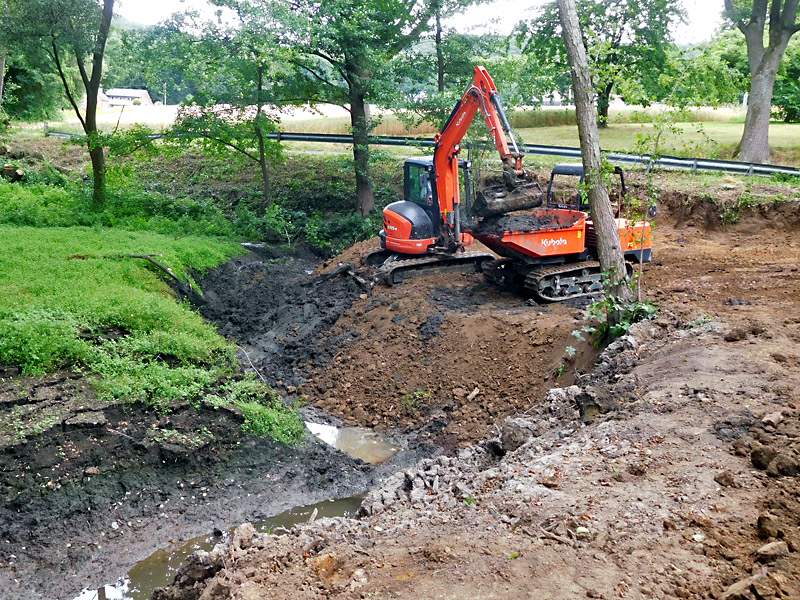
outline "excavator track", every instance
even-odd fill
[[[568,264],[534,270],[525,275],[524,288],[536,298],[548,302],[559,302],[576,298],[592,296],[602,291],[602,276],[600,263],[596,261],[588,261],[575,264]],[[626,268],[629,278],[633,272],[633,267],[630,263],[626,263]]]
[[[488,260],[482,264],[482,269],[485,279],[505,290],[518,291],[519,286],[516,280],[518,279],[514,266],[514,259],[508,258],[499,258],[501,259]]]
[[[388,259],[380,266],[379,270],[382,274],[384,279],[389,286],[393,286],[407,278],[417,275],[448,270],[468,270],[474,272],[481,272],[481,265],[486,261],[496,259],[493,254],[481,252],[471,252],[454,255],[432,255],[403,259]]]

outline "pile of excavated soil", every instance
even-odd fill
[[[331,355],[318,341],[364,291],[358,281],[346,274],[332,277],[313,275],[319,263],[312,255],[301,252],[280,252],[266,248],[232,260],[207,274],[202,280],[203,299],[200,308],[202,315],[217,325],[220,333],[238,343],[243,354],[242,364],[255,368],[270,384],[288,388],[302,384],[308,371],[327,362]]]
[[[577,341],[570,333],[580,327],[581,310],[564,305],[532,306],[519,296],[502,292],[484,281],[481,274],[456,274],[419,276],[392,288],[376,287],[371,297],[356,300],[352,309],[344,313],[327,337],[323,345],[334,360],[313,372],[301,392],[322,409],[344,418],[346,422],[388,430],[419,431],[447,447],[484,438],[498,419],[527,409],[555,379],[562,363],[571,360],[563,378],[573,380],[575,368],[587,369],[595,353],[589,346],[573,361],[564,349]]]
[[[718,320],[675,328],[675,320],[667,316],[639,325],[604,352],[593,375],[577,386],[553,389],[526,415],[508,420],[494,438],[448,457],[424,460],[414,468],[396,474],[363,500],[360,519],[325,519],[278,536],[256,534],[248,524],[237,529],[231,543],[194,555],[170,587],[155,593],[157,600],[186,600],[198,598],[285,598],[289,588],[293,598],[564,598],[667,598],[749,600],[800,597],[800,529],[796,517],[798,509],[800,371],[775,358],[776,351],[796,342],[781,325],[739,336],[736,328]]]

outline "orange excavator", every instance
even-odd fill
[[[433,156],[407,159],[404,166],[404,200],[387,205],[383,212],[383,228],[379,233],[382,249],[367,255],[366,262],[378,266],[389,286],[421,271],[468,267],[483,272],[488,279],[501,286],[526,292],[544,301],[557,301],[592,294],[602,289],[602,285],[591,220],[578,199],[576,206],[541,206],[549,198],[523,167],[523,155],[515,139],[495,85],[485,68],[476,66],[473,81],[453,110],[441,132],[436,136]],[[479,189],[474,205],[469,206],[472,193],[471,162],[459,158],[462,138],[480,109],[500,156],[503,167],[502,183]],[[650,260],[650,224],[616,218],[626,259],[646,262]],[[502,258],[489,253],[464,251],[476,238]],[[459,170],[462,176],[469,219],[462,214]]]

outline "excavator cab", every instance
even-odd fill
[[[426,254],[439,240],[445,218],[448,226],[452,226],[453,212],[442,214],[437,196],[433,160],[432,156],[408,158],[404,165],[404,200],[389,204],[383,211],[384,228],[379,232],[382,249],[403,254]],[[471,195],[469,170],[472,162],[459,158],[459,165],[467,198]],[[465,243],[471,243],[471,237],[465,236]]]

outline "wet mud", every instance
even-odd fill
[[[575,211],[566,212],[549,209],[532,210],[528,213],[491,216],[471,224],[466,228],[469,232],[479,236],[498,237],[507,232],[524,232],[565,229],[574,226],[582,217],[582,213]]]
[[[243,352],[242,364],[256,368],[270,384],[286,388],[300,385],[309,371],[326,363],[332,356],[331,348],[317,344],[324,334],[364,291],[360,283],[345,273],[328,278],[313,275],[320,262],[312,254],[301,251],[289,252],[267,248],[257,250],[243,257],[235,259],[214,270],[204,277],[201,284],[204,294],[199,308],[203,316],[217,325],[221,334],[237,342]]]
[[[403,451],[386,452],[377,466],[349,456],[309,434],[299,447],[289,447],[242,433],[242,416],[234,409],[187,405],[175,407],[171,415],[159,415],[141,404],[100,402],[87,378],[71,372],[41,379],[25,378],[12,369],[3,372],[0,394],[0,439],[0,593],[3,600],[72,599],[82,590],[113,582],[156,550],[217,529],[224,530],[242,521],[259,520],[295,506],[365,493],[382,477],[436,452],[434,445],[393,440]],[[220,332],[240,344],[244,368],[254,367],[293,402],[292,385],[301,383],[307,369],[326,362],[330,352],[317,341],[361,293],[360,283],[347,276],[315,278],[312,274],[318,263],[311,254],[266,250],[237,259],[209,274],[200,284],[205,293],[200,308],[204,315],[218,325]],[[41,430],[29,431],[13,426],[20,412],[36,416]],[[307,408],[313,421],[323,423],[326,416]]]

